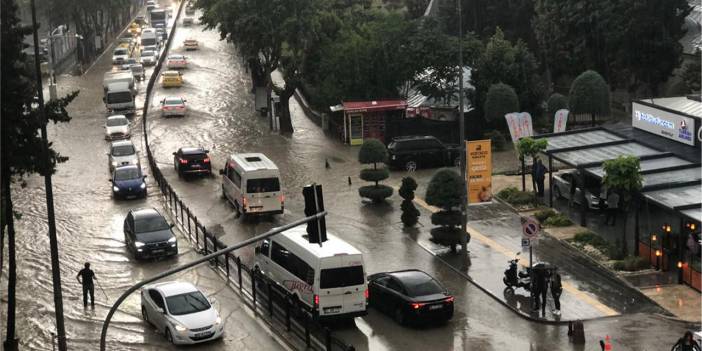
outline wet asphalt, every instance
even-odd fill
[[[328,230],[363,251],[368,273],[411,268],[422,269],[438,278],[456,297],[456,312],[451,322],[439,327],[415,328],[400,327],[390,318],[373,310],[352,325],[335,328],[338,335],[359,350],[598,350],[597,341],[607,335],[613,336],[614,350],[668,350],[687,325],[651,314],[637,313],[585,323],[586,346],[571,345],[564,326],[545,325],[525,320],[465,280],[417,243],[418,234],[428,232],[428,226],[405,230],[400,222],[400,198],[396,193],[384,204],[365,204],[358,195],[360,165],[356,158],[357,148],[348,147],[327,136],[307,118],[295,100],[290,100],[295,134],[285,136],[268,130],[268,121],[254,111],[249,77],[234,47],[198,25],[178,28],[171,52],[187,54],[190,64],[184,71],[185,86],[171,89],[155,88],[147,127],[154,156],[168,181],[194,213],[224,243],[231,244],[303,216],[301,190],[303,185],[316,182],[324,186]],[[57,149],[71,159],[60,166],[54,180],[66,318],[70,349],[95,349],[102,319],[109,307],[97,290],[98,304],[95,311],[83,311],[78,282],[73,278],[84,262],[91,261],[110,302],[130,285],[172,265],[197,257],[184,239],[179,239],[180,254],[176,259],[145,263],[134,262],[125,250],[120,225],[129,208],[151,206],[165,212],[153,180],[149,179],[149,199],[120,202],[111,199],[102,124],[106,115],[101,100],[101,74],[112,66],[105,56],[82,78],[64,76],[59,79],[61,92],[78,86],[83,91],[71,108],[72,123],[50,127],[50,137]],[[19,275],[18,282],[18,331],[26,349],[50,350],[53,325],[51,281],[42,179],[33,177],[27,188],[15,190],[15,205],[24,215],[18,226]],[[203,146],[209,149],[215,171],[221,168],[227,156],[235,152],[263,152],[279,166],[286,191],[286,213],[280,216],[242,221],[221,197],[219,176],[179,180],[173,169],[172,152],[183,146]],[[228,317],[225,340],[195,348],[202,349],[268,350],[280,348],[268,331],[257,322],[218,276],[205,266],[182,274],[179,279],[192,281],[217,298],[222,314]],[[167,349],[164,339],[140,320],[138,296],[129,297],[115,318],[109,336],[111,348],[125,350]],[[157,101],[172,94],[187,98],[189,111],[185,118],[160,118]],[[144,153],[140,130],[141,118],[138,114],[132,118],[133,142]],[[182,41],[191,37],[199,39],[201,49],[185,53]],[[434,170],[421,170],[413,174],[422,185],[427,182]],[[405,172],[393,172],[387,184],[398,185]],[[243,261],[252,262],[252,248],[240,251]],[[503,265],[494,269],[501,276]],[[141,165],[149,172],[144,157]],[[332,168],[325,168],[326,159]]]

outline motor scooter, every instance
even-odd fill
[[[512,289],[521,287],[530,292],[531,275],[528,267],[521,271],[518,271],[518,265],[519,257],[515,257],[515,258],[509,261],[509,266],[504,272],[503,282],[508,288]],[[516,255],[519,256],[519,253]]]

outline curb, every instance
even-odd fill
[[[595,265],[605,272],[609,277],[618,281],[630,289],[634,290],[638,294],[659,308],[663,311],[668,313],[669,315],[662,313],[653,313],[673,320],[690,323],[691,322],[679,318],[656,301],[647,296],[632,284],[624,279],[609,268],[598,262],[588,255],[583,253],[573,245],[565,240],[560,239],[550,234],[547,230],[543,230],[542,233],[550,238],[554,240],[567,249],[576,253],[582,256],[591,263]],[[507,206],[517,214],[521,213],[513,206],[507,202],[495,196],[494,198],[501,203]]]

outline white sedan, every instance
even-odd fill
[[[169,55],[166,61],[166,65],[168,69],[187,68],[187,63],[188,65],[187,58],[183,55]]]
[[[141,291],[141,309],[143,319],[154,326],[157,330],[163,333],[168,341],[174,344],[192,344],[204,342],[220,338],[223,334],[224,324],[218,312],[214,308],[211,301],[191,283],[173,281],[144,286]]]
[[[105,129],[105,140],[112,140],[125,139],[130,137],[129,120],[123,115],[114,115],[106,118]]]
[[[161,101],[161,113],[162,117],[179,116],[185,116],[187,111],[186,105],[185,104],[186,100],[180,97],[167,97]]]

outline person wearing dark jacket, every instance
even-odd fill
[[[532,285],[534,288],[534,294],[536,299],[535,308],[536,312],[540,309],[542,310],[542,314],[545,314],[545,310],[547,302],[547,292],[548,288],[546,272],[542,269],[532,269]]]
[[[693,338],[692,332],[686,331],[683,337],[678,340],[671,350],[672,351],[701,351],[700,345],[696,342]]]
[[[88,294],[90,297],[91,307],[94,308],[94,284],[93,279],[97,279],[94,272],[90,268],[90,263],[86,262],[84,266],[84,269],[80,270],[76,278],[82,286],[84,307],[88,308],[87,307],[88,303]]]
[[[533,168],[533,175],[537,190],[537,197],[544,197],[544,189],[545,175],[547,170],[543,163],[541,159],[537,159]]]
[[[556,316],[561,314],[560,309],[560,297],[562,293],[562,288],[561,277],[559,273],[557,268],[555,268],[550,280],[550,288],[552,297],[554,301],[555,309],[553,312]]]

